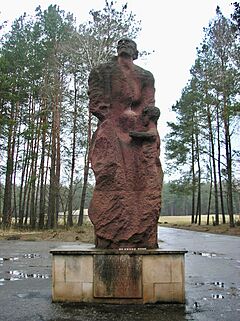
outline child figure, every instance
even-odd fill
[[[160,116],[160,112],[159,108],[155,107],[145,107],[142,112],[141,116],[140,116],[136,126],[136,130],[132,131],[129,132],[129,136],[133,139],[139,139],[153,141],[159,140],[159,137],[157,129],[157,122]]]
[[[162,180],[163,174],[161,165],[159,157],[160,155],[160,138],[157,129],[157,122],[160,116],[160,110],[156,107],[145,107],[137,122],[136,130],[129,132],[129,135],[132,139],[132,143],[138,151],[135,162],[138,164],[139,178],[137,185],[144,186],[145,189],[157,188],[157,186],[162,186]]]

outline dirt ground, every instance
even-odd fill
[[[94,243],[94,230],[92,224],[89,222],[85,222],[83,226],[79,227],[65,228],[59,228],[55,230],[32,231],[28,229],[18,229],[12,228],[8,231],[0,229],[0,240],[12,240],[35,241],[45,240],[48,241],[62,241],[71,242],[78,241],[76,242]],[[160,221],[160,226],[172,227],[177,228],[195,231],[212,233],[236,236],[240,236],[240,225],[235,226],[234,228],[230,228],[228,224],[220,224],[219,226],[207,225],[204,224],[200,226],[196,224],[188,224],[181,222],[174,223],[174,221],[168,222],[166,220],[163,222]]]
[[[32,231],[28,229],[18,229],[12,228],[9,230],[4,230],[0,229],[0,240],[11,240],[34,241],[39,241],[43,240],[50,241],[60,241],[73,242],[75,241],[89,243],[94,243],[94,232],[93,227],[91,223],[85,223],[83,226],[79,227],[65,228],[61,227],[55,230]]]

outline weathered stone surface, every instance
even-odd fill
[[[81,302],[123,304],[137,304],[163,302],[175,302],[184,303],[185,299],[185,287],[184,256],[187,251],[172,251],[157,249],[107,249],[97,249],[92,247],[74,246],[70,245],[50,250],[53,255],[52,292],[54,302]]]
[[[160,149],[160,141],[156,126],[159,115],[159,109],[154,107],[155,103],[154,95],[155,91],[154,84],[154,79],[151,73],[133,64],[133,59],[136,55],[135,43],[130,41],[119,45],[118,50],[118,56],[113,61],[99,66],[92,70],[89,79],[89,86],[90,110],[99,120],[99,125],[93,137],[90,152],[90,161],[96,180],[96,184],[89,210],[89,216],[95,227],[96,241],[96,247],[103,248],[136,247],[157,248],[157,225],[161,204],[162,171],[159,159]]]
[[[118,254],[120,255],[95,255],[94,260],[94,297],[98,298],[142,298],[142,257],[136,255],[132,256],[124,254],[124,255]]]

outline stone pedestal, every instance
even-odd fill
[[[130,304],[139,304],[163,302],[168,302],[185,303],[185,272],[184,255],[187,251],[173,251],[157,249],[156,250],[134,249],[105,250],[76,246],[70,246],[51,250],[53,256],[52,275],[53,279],[52,284],[52,296],[53,302],[78,302],[101,303]]]

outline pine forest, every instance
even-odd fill
[[[78,25],[72,13],[66,13],[56,5],[50,5],[45,11],[38,6],[33,17],[24,14],[15,20],[11,26],[0,20],[0,217],[0,225],[6,229],[13,225],[20,228],[28,226],[33,229],[56,228],[60,223],[68,226],[83,225],[84,208],[88,207],[94,184],[88,157],[92,134],[97,125],[96,121],[88,111],[88,76],[92,67],[108,60],[114,55],[117,41],[124,36],[136,39],[141,29],[141,23],[125,4],[120,10],[115,8],[115,3],[106,1],[104,8],[98,11],[92,10],[89,14],[89,21]],[[191,215],[191,222],[201,224],[201,214],[214,215],[215,224],[219,224],[219,216],[224,223],[227,216],[231,228],[237,223],[234,214],[240,214],[240,145],[239,141],[240,125],[240,8],[238,3],[233,3],[231,19],[225,18],[218,7],[216,11],[216,15],[204,30],[204,37],[197,50],[195,63],[191,68],[191,77],[182,92],[181,96],[172,108],[176,116],[174,121],[168,123],[169,132],[161,144],[165,146],[165,170],[171,179],[164,184],[162,214],[167,215]],[[178,171],[178,177],[173,176]]]

